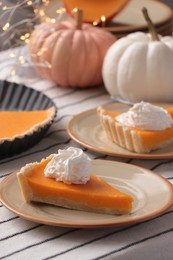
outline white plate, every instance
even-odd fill
[[[104,227],[125,225],[140,222],[149,219],[151,219],[161,214],[172,206],[173,202],[173,189],[171,183],[157,174],[143,168],[123,163],[101,160],[95,160],[93,166],[92,172],[102,178],[111,185],[116,188],[133,196],[134,200],[132,213],[128,215],[117,216],[113,215],[91,213],[87,212],[72,210],[54,206],[38,203],[26,203],[23,199],[19,186],[16,173],[14,173],[5,178],[0,184],[0,194],[1,202],[10,210],[20,216],[28,220],[40,223],[51,225],[69,227],[80,227],[84,228],[95,227]]]
[[[96,109],[91,109],[93,110],[88,110],[77,115],[73,117],[70,121],[68,125],[67,131],[71,138],[81,145],[87,148],[96,152],[113,156],[117,156],[127,158],[150,159],[164,159],[173,158],[173,145],[169,145],[168,147],[156,150],[151,152],[147,154],[140,154],[129,151],[119,146],[112,142],[108,139],[106,134],[101,125]],[[129,105],[121,103],[115,103],[108,105],[104,106],[106,109],[122,113],[127,111],[130,107]],[[157,103],[153,104],[159,105],[163,107],[173,107],[173,104]]]
[[[141,11],[143,7],[146,7],[153,22],[153,23],[157,24],[159,23],[163,23],[172,17],[172,12],[171,8],[163,3],[158,1],[148,0],[130,0],[128,4],[120,13],[115,16],[112,20],[115,23],[125,24],[137,26],[146,26],[146,22]]]

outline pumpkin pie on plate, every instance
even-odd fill
[[[97,112],[100,119],[101,124],[107,135],[110,140],[120,146],[130,151],[138,153],[148,153],[153,150],[159,149],[167,146],[173,143],[173,108],[164,109],[163,107],[158,106],[145,102],[141,102],[136,104],[125,113],[121,113],[107,110],[102,107],[97,108]]]
[[[17,174],[20,186],[25,200],[29,203],[33,201],[51,204],[57,206],[79,210],[110,214],[127,214],[131,212],[133,199],[131,195],[127,194],[116,189],[111,186],[99,177],[90,172],[92,161],[85,155],[81,149],[71,147],[66,150],[59,150],[59,154],[53,154],[40,162],[30,163],[23,167]]]

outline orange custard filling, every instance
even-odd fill
[[[128,125],[128,128],[135,130],[141,137],[143,141],[143,145],[147,148],[150,148],[162,142],[164,142],[168,140],[170,140],[171,136],[173,139],[173,127],[165,129],[165,130],[154,131],[148,130],[150,131],[142,130],[138,129],[134,127],[129,127]],[[110,111],[105,111],[105,115],[109,115],[110,116],[115,120],[118,122],[116,119],[117,116],[121,114],[116,112]],[[173,108],[166,109],[170,114],[173,119]]]
[[[0,123],[1,127],[0,128],[0,139],[5,139],[7,138],[11,140],[12,139],[17,136],[23,135],[24,134],[36,127],[41,123],[49,119],[50,115],[50,111],[48,108],[48,110],[28,111],[0,111]]]
[[[73,201],[76,203],[82,204],[83,203],[90,206],[92,208],[113,208],[111,209],[117,208],[121,210],[131,210],[133,198],[129,195],[121,192],[115,189],[100,178],[94,175],[90,175],[90,180],[85,184],[66,184],[62,182],[58,182],[52,178],[48,178],[44,176],[44,170],[47,164],[51,160],[49,159],[40,164],[34,165],[33,169],[27,174],[26,178],[34,197],[40,197],[44,200],[48,197],[52,199],[54,198],[63,197],[63,199]]]

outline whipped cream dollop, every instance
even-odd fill
[[[56,179],[56,181],[61,181],[67,184],[84,184],[90,179],[90,175],[92,163],[92,161],[81,149],[73,147],[69,147],[68,149],[64,150],[59,149],[57,154],[55,154],[51,160],[47,165],[43,174],[47,177]]]
[[[150,104],[150,103],[145,102],[141,102],[136,104],[131,108],[130,108],[128,112],[122,114],[116,117],[117,120],[121,123],[128,126],[137,128],[141,130],[150,130],[157,131],[166,129],[172,127],[173,123],[171,116],[164,108]]]

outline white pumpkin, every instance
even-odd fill
[[[146,34],[142,32],[137,32],[128,35],[125,37],[120,39],[109,48],[104,59],[102,73],[105,86],[110,95],[117,100],[133,103],[143,101],[152,102],[150,101],[173,102],[173,37],[169,36],[163,37],[159,36],[160,41],[153,41],[150,34]]]

